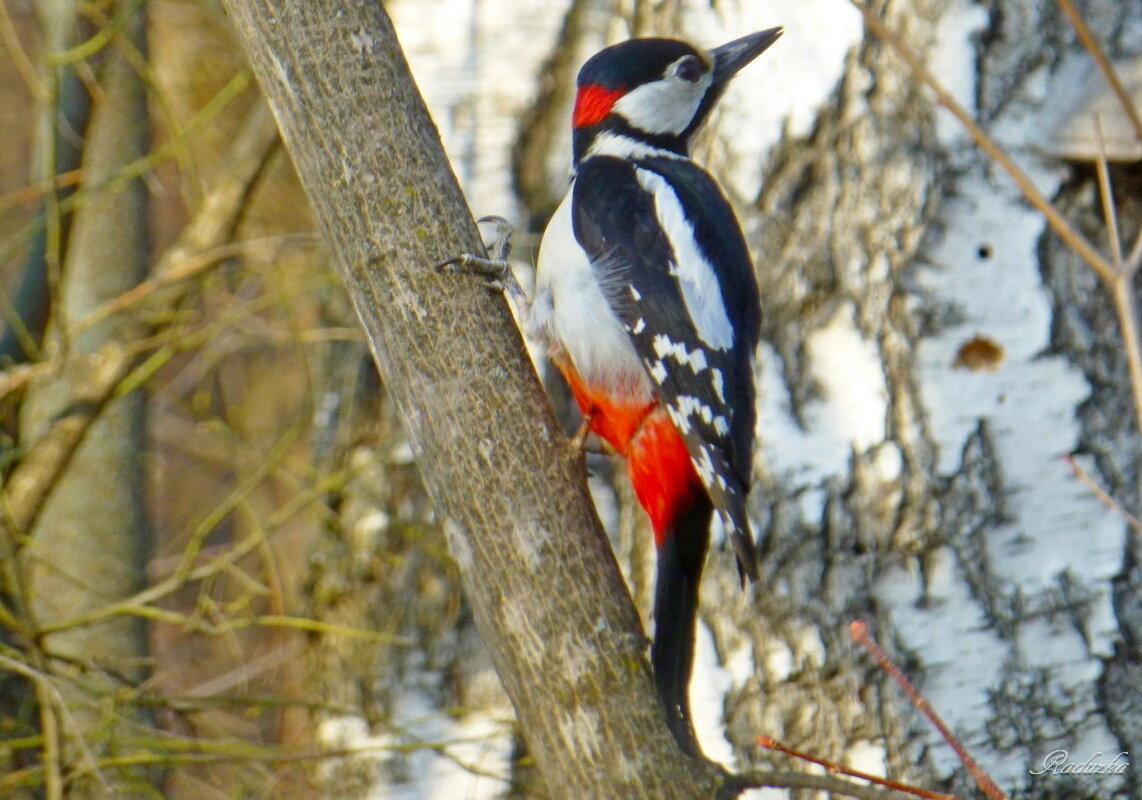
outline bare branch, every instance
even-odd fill
[[[138,353],[112,342],[93,354],[75,354],[88,363],[88,375],[78,385],[64,414],[55,418],[39,440],[33,444],[10,476],[2,500],[5,523],[16,537],[28,531],[37,518],[49,494],[92,424],[137,363]],[[175,244],[166,252],[154,271],[158,279],[186,267],[180,266],[225,242],[252,183],[277,136],[266,108],[258,104],[250,113],[229,157],[231,168],[206,197],[201,207]],[[160,301],[172,306],[181,295],[168,293]]]

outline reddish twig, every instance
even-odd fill
[[[896,681],[914,704],[936,728],[974,778],[980,790],[992,800],[1007,800],[1006,796],[988,775],[978,765],[955,735],[950,730],[937,713],[915,688],[901,671],[875,642],[869,633],[866,623],[858,619],[849,625],[851,639],[866,649],[882,669]]]
[[[760,747],[780,752],[823,767],[833,774],[840,774],[866,781],[883,787],[930,800],[962,800],[954,795],[935,792],[918,787],[873,775],[849,768],[835,762],[824,760],[786,746],[766,735],[758,735],[755,740]]]

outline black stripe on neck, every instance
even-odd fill
[[[601,134],[611,134],[627,138],[651,148],[666,151],[682,157],[688,157],[688,141],[685,136],[676,134],[658,134],[648,133],[633,126],[624,118],[616,114],[611,114],[597,125],[575,128],[573,132],[573,143],[574,163],[578,164],[587,154],[592,144]]]

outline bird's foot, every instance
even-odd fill
[[[510,250],[510,238],[514,230],[512,225],[503,217],[495,216],[487,216],[479,219],[478,224],[495,224],[494,237],[486,247],[486,256],[466,253],[456,256],[436,265],[438,271],[456,274],[469,274],[483,278],[489,287],[504,292],[521,304],[526,302],[526,294],[515,277],[507,260]]]
[[[591,431],[590,424],[596,413],[593,409],[584,414],[581,424],[576,433],[570,441],[573,452],[577,455],[586,454],[588,451],[587,444]]]

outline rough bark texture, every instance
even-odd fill
[[[238,29],[363,324],[457,562],[479,627],[548,783],[578,797],[699,797],[712,795],[717,779],[712,769],[680,759],[662,724],[650,686],[639,622],[583,487],[583,467],[558,433],[533,371],[515,367],[526,363],[521,341],[502,302],[468,278],[442,278],[430,266],[453,254],[480,248],[476,233],[430,120],[409,76],[392,27],[382,9],[337,2],[314,2],[282,9],[271,3],[234,0],[226,4]]]

